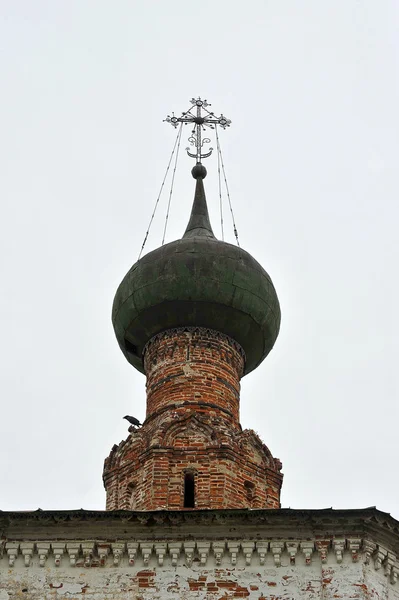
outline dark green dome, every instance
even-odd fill
[[[162,246],[146,255],[133,265],[118,288],[113,304],[112,319],[118,342],[128,361],[143,373],[142,351],[151,337],[165,330],[177,327],[203,327],[213,329],[228,335],[241,345],[246,355],[245,374],[258,366],[271,350],[278,335],[281,315],[277,295],[270,277],[256,260],[240,247],[220,241],[215,238],[210,224],[203,185],[202,175],[198,170],[196,188],[191,217],[183,238]]]

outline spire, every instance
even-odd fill
[[[192,174],[196,181],[196,186],[194,199],[190,218],[185,232],[182,238],[189,238],[198,236],[216,239],[213,232],[210,222],[204,187],[203,180],[206,176],[207,172],[205,167],[201,163],[197,163],[192,170]]]

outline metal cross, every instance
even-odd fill
[[[212,105],[198,97],[197,99],[193,98],[191,100],[192,107],[186,112],[182,113],[182,117],[177,117],[172,112],[172,116],[168,115],[165,121],[171,123],[176,129],[181,122],[185,124],[189,123],[194,125],[191,135],[188,140],[192,146],[195,146],[196,152],[191,154],[188,147],[186,150],[189,156],[196,159],[196,163],[201,163],[201,159],[209,157],[212,154],[213,148],[210,148],[208,152],[202,153],[203,145],[211,142],[210,138],[201,136],[206,127],[214,129],[216,125],[220,125],[224,129],[230,126],[231,121],[222,114],[218,118],[206,108]]]

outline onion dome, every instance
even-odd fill
[[[201,164],[196,164],[191,173],[196,180],[195,196],[189,222],[182,238],[167,244],[149,253],[135,263],[125,276],[116,293],[113,305],[112,320],[118,343],[127,360],[139,371],[144,372],[142,355],[145,345],[155,335],[169,329],[181,327],[201,327],[213,329],[228,335],[241,345],[246,357],[244,374],[248,373],[257,367],[271,350],[278,335],[281,315],[278,298],[270,277],[258,262],[242,248],[216,239],[210,223],[203,182],[207,169]]]

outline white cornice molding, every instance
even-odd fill
[[[88,540],[42,541],[20,541],[10,540],[5,542],[5,552],[0,560],[0,567],[12,568],[22,565],[29,568],[52,567],[56,569],[63,566],[86,568],[92,567],[113,568],[123,565],[137,568],[164,567],[191,566],[194,560],[202,567],[217,568],[222,564],[243,569],[253,566],[265,566],[267,556],[273,559],[270,565],[278,568],[309,567],[316,562],[322,566],[328,564],[356,563],[373,564],[375,570],[383,569],[383,573],[392,584],[396,583],[399,573],[399,561],[397,556],[386,548],[369,540],[356,537],[335,538],[330,539],[296,540],[238,540],[234,542],[223,540],[214,540],[160,541],[143,540],[131,542],[117,541],[113,542]]]

